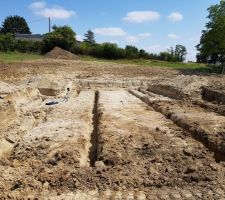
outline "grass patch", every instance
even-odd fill
[[[180,70],[187,70],[199,72],[208,73],[218,73],[218,74],[222,72],[222,67],[218,66],[212,66],[204,64],[194,63],[186,63],[170,62],[154,60],[136,59],[128,60],[130,59],[113,60],[109,60],[96,58],[88,56],[81,56],[81,59],[85,61],[92,61],[107,62],[111,62],[119,64],[132,64],[149,67],[162,67]]]
[[[80,56],[81,60],[86,61],[110,62],[112,62],[118,64],[131,64],[143,66],[148,67],[163,67],[180,70],[186,70],[198,72],[209,73],[215,73],[220,74],[222,71],[222,67],[218,66],[210,66],[205,64],[193,63],[181,63],[169,62],[154,60],[136,59],[128,60],[130,59],[113,60],[101,59],[89,56]],[[0,61],[7,62],[12,62],[28,60],[31,60],[40,59],[44,57],[42,55],[27,53],[10,52],[6,53],[4,52],[0,52]]]
[[[4,53],[6,52],[0,52],[0,61],[7,62],[22,61],[26,60],[30,60],[39,59],[43,57],[43,56],[36,54],[26,53],[10,52]]]

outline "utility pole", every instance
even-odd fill
[[[48,18],[49,24],[49,33],[51,33],[51,18],[50,17]]]

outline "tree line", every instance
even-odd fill
[[[76,34],[69,26],[54,26],[52,32],[45,35],[45,38],[43,42],[22,41],[15,41],[13,34],[18,33],[31,34],[30,29],[25,19],[19,16],[8,16],[3,22],[0,32],[0,51],[38,52],[43,54],[57,46],[77,54],[89,55],[102,58],[111,59],[121,59],[125,58],[132,59],[140,58],[145,59],[152,59],[179,62],[184,61],[187,53],[186,47],[182,45],[178,45],[158,54],[149,53],[142,49],[139,49],[134,46],[128,45],[124,48],[120,48],[117,44],[108,43],[98,44],[95,40],[94,33],[90,30],[84,35],[85,37],[84,41],[79,46],[75,38]],[[198,63],[217,64],[225,65],[225,0],[221,0],[219,3],[208,8],[209,15],[207,16],[208,20],[205,30],[202,31],[200,42],[196,47],[198,51],[196,57]]]
[[[187,52],[186,47],[182,45],[177,45],[171,48],[164,52],[157,54],[147,52],[143,49],[138,49],[136,46],[128,45],[124,48],[119,47],[117,44],[107,42],[100,44],[96,43],[94,33],[90,30],[87,31],[84,36],[84,42],[78,43],[76,39],[76,34],[71,27],[67,26],[53,26],[52,28],[53,32],[45,34],[45,38],[42,42],[24,41],[18,41],[13,38],[15,33],[27,34],[31,34],[30,29],[26,21],[23,17],[19,16],[8,16],[3,22],[0,35],[0,51],[8,51],[31,52],[44,54],[51,50],[57,46],[76,54],[88,55],[100,58],[109,59],[151,59],[174,62],[184,62]]]
[[[16,16],[9,16],[4,20],[0,29],[0,51],[15,51],[24,52],[45,53],[57,46],[77,54],[89,55],[101,58],[112,59],[121,59],[125,58],[130,59],[135,59],[139,58],[144,59],[153,59],[166,61],[179,62],[184,61],[187,53],[185,46],[181,45],[177,45],[164,52],[157,54],[147,52],[143,49],[139,49],[134,46],[128,45],[124,48],[120,48],[117,44],[108,43],[98,44],[95,40],[94,34],[90,29],[84,34],[85,39],[81,44],[76,41],[76,33],[68,26],[54,26],[52,33],[45,34],[45,38],[42,42],[24,41],[16,41],[14,37],[14,33],[30,34],[31,32],[29,27],[26,21],[23,17],[15,15]],[[201,63],[221,65],[225,66],[225,0],[221,0],[218,4],[210,6],[208,9],[208,22],[206,23],[205,30],[203,30],[199,44],[196,47],[198,52],[196,56],[197,62]]]

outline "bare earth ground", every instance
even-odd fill
[[[0,63],[0,199],[128,199],[225,199],[225,105],[224,101],[225,87],[225,77],[217,75],[185,73],[184,72],[162,68],[149,68],[131,65],[119,65],[110,63],[43,59],[42,60],[11,63]],[[55,105],[45,105],[53,101],[57,101]]]

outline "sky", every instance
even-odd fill
[[[179,44],[185,45],[188,51],[187,60],[195,61],[196,50],[195,46],[199,43],[201,33],[204,28],[207,21],[207,8],[212,5],[219,3],[219,0],[63,0],[6,0],[0,0],[0,21],[2,22],[6,16],[13,15],[19,15],[24,17],[31,29],[31,33],[40,34],[48,32],[48,22],[47,18],[51,16],[52,25],[70,25],[76,33],[76,38],[81,41],[88,29],[92,30],[95,34],[97,43],[108,42],[116,43],[121,47],[125,47],[125,45],[132,45],[145,50],[151,53],[158,53],[161,51],[165,51],[170,47]]]

